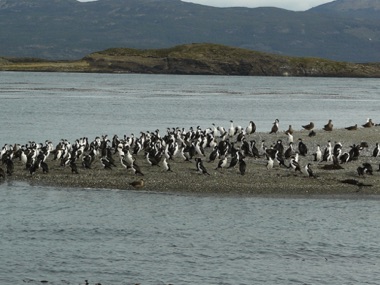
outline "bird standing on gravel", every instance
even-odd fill
[[[301,126],[306,130],[311,131],[314,127],[314,123],[312,122],[309,123],[309,124]]]
[[[333,126],[331,118],[325,126],[324,126],[323,130],[328,131],[332,131],[333,130]]]

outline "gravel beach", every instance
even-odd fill
[[[330,131],[325,131],[321,129],[314,129],[315,135],[309,136],[310,131],[294,126],[293,139],[294,149],[293,158],[299,150],[299,138],[307,147],[308,151],[305,156],[299,154],[298,159],[301,171],[297,171],[292,168],[288,168],[291,158],[284,159],[285,166],[280,166],[275,158],[272,169],[267,169],[268,158],[260,145],[264,144],[270,150],[281,139],[285,151],[289,144],[286,129],[280,130],[276,133],[255,133],[245,136],[246,141],[255,140],[260,157],[252,157],[246,154],[244,160],[246,164],[246,170],[243,176],[239,170],[239,162],[235,167],[227,168],[231,161],[231,155],[227,155],[227,167],[217,168],[220,158],[216,158],[213,162],[208,162],[212,147],[205,148],[205,156],[197,154],[189,161],[185,161],[180,151],[169,161],[172,171],[166,171],[163,165],[163,157],[158,166],[151,166],[146,159],[144,150],[133,156],[140,167],[143,175],[134,174],[132,169],[123,167],[118,153],[114,149],[110,150],[116,164],[109,169],[103,167],[100,161],[101,155],[96,156],[89,170],[82,167],[81,157],[76,162],[78,173],[73,173],[69,165],[61,167],[61,159],[54,160],[54,150],[45,161],[49,169],[48,173],[43,173],[42,168],[37,169],[32,175],[19,158],[13,158],[14,170],[12,174],[0,178],[0,183],[7,181],[25,181],[32,185],[45,185],[74,188],[96,188],[177,193],[214,195],[259,196],[295,197],[300,196],[316,197],[333,196],[367,197],[372,195],[377,198],[380,193],[380,176],[379,167],[380,157],[373,157],[373,151],[380,137],[380,127],[376,126],[366,128],[359,126],[356,130],[338,129]],[[349,152],[353,145],[363,145],[357,158],[343,164],[339,159],[339,165],[334,165],[333,161],[315,161],[314,154],[319,144],[323,153],[329,140],[333,146],[339,141],[342,145],[342,153]],[[363,167],[363,163],[370,163],[373,169],[372,175],[366,171],[363,176],[358,174],[358,167]],[[202,174],[197,171],[195,158],[201,158],[208,174]],[[242,142],[237,140],[237,134],[228,139],[238,151],[242,149]],[[144,179],[144,186],[137,188],[133,187],[130,183]],[[309,163],[315,177],[309,177],[304,167]],[[6,172],[7,166],[4,162],[1,168]],[[107,137],[111,141],[107,144],[111,146],[112,137]],[[216,137],[217,143],[222,139]],[[59,142],[53,142],[55,146]]]

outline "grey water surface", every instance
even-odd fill
[[[307,199],[297,199],[210,197],[190,196],[101,189],[60,189],[52,187],[35,187],[22,183],[1,184],[0,195],[0,238],[1,242],[0,261],[0,284],[38,284],[45,279],[50,284],[82,284],[87,279],[92,284],[198,284],[378,284],[380,273],[380,209],[379,200]]]
[[[48,187],[5,181],[0,184],[0,284],[84,284],[86,279],[92,284],[368,284],[380,284],[380,206],[378,198],[352,199],[322,199],[197,196],[103,189],[79,189]],[[275,118],[280,119],[280,128],[286,129],[290,123],[296,129],[312,120],[320,128],[331,118],[337,128],[363,122],[369,117],[378,122],[380,106],[380,80],[374,79],[297,78],[88,74],[0,72],[0,146],[6,143],[26,143],[31,140],[43,143],[47,138],[56,144],[62,137],[71,141],[86,135],[90,140],[99,135],[128,134],[157,129],[163,132],[169,127],[211,127],[212,123],[228,127],[230,120],[245,127],[251,119],[257,124],[259,131],[269,131]]]
[[[157,129],[163,134],[168,127],[190,128],[199,126],[203,128],[212,127],[213,122],[217,126],[229,127],[230,121],[245,128],[251,120],[255,122],[258,131],[269,131],[275,119],[280,119],[280,130],[286,130],[290,123],[295,130],[312,121],[320,129],[332,118],[335,127],[344,127],[357,123],[364,124],[369,117],[375,122],[380,122],[380,79],[257,77],[193,76],[120,74],[96,74],[0,72],[1,130],[0,145],[7,143],[25,143],[31,140],[44,142],[47,138],[54,142],[63,138],[71,141],[84,136],[92,139],[102,134],[137,135],[142,131],[153,131]]]

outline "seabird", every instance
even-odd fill
[[[245,175],[246,169],[246,164],[244,160],[244,158],[240,158],[239,163],[239,170],[241,175]]]
[[[79,174],[77,167],[77,163],[76,165],[75,160],[71,159],[73,160],[70,160],[70,164],[69,165],[71,169],[71,171],[72,173]]]
[[[225,168],[227,165],[227,156],[226,156],[222,159],[220,159],[217,167],[215,170],[219,169],[220,168]]]
[[[202,144],[201,146],[201,142],[202,141],[198,140],[195,145],[195,150],[197,154],[198,152],[198,155],[205,156],[205,154]]]
[[[274,162],[272,158],[268,155],[267,156],[267,162],[266,166],[267,170],[269,170],[273,168]]]
[[[365,128],[369,128],[373,126],[374,126],[374,122],[373,124],[372,119],[368,118],[366,123],[361,126]]]
[[[181,149],[181,154],[185,161],[190,161],[195,156],[196,150],[195,152],[195,147],[193,143],[189,143],[188,145],[186,144],[183,145]]]
[[[340,153],[341,154],[343,146],[341,142],[335,142],[335,144],[333,150],[333,155],[339,158]]]
[[[228,169],[231,168],[235,167],[238,163],[242,155],[239,151],[235,153],[236,154],[232,156],[230,163],[228,167]]]
[[[371,175],[373,175],[373,169],[371,164],[367,162],[362,164],[365,169],[365,173],[367,173]]]
[[[231,123],[230,126],[228,133],[229,137],[233,137],[235,133],[235,129],[233,125],[233,121],[231,119],[230,122]]]
[[[111,170],[112,169],[111,165],[112,166],[111,162],[109,161],[107,157],[104,157],[100,158],[100,161],[104,169],[109,169]]]
[[[27,161],[27,156],[25,152],[25,150],[21,149],[20,159],[23,165],[26,165]]]
[[[373,174],[373,170],[371,164],[367,163],[363,163],[361,167],[360,165],[357,169],[358,175],[360,176],[364,176],[364,174],[368,174],[372,175]]]
[[[216,145],[211,153],[210,153],[208,162],[212,162],[215,161],[215,160],[219,155],[218,145],[217,147]]]
[[[272,129],[271,128],[270,134],[275,133],[277,133],[279,129],[279,121],[280,120],[276,119],[273,124]]]
[[[2,159],[2,158],[8,150],[8,144],[4,144],[4,146],[3,146],[1,151],[0,152],[0,159]]]
[[[300,165],[297,160],[297,156],[295,157],[293,157],[290,161],[290,167],[296,171],[298,170],[298,171],[302,172],[300,166]]]
[[[333,126],[331,118],[325,126],[324,126],[323,130],[328,131],[332,131],[333,130]]]
[[[133,150],[133,154],[136,155],[140,152],[143,148],[141,141],[141,139],[137,138],[135,141],[134,149]]]
[[[125,160],[125,162],[129,167],[133,164],[133,160],[134,160],[132,155],[129,150],[129,146],[126,150],[125,152],[124,150],[125,157],[124,155],[123,160]]]
[[[286,167],[285,162],[282,156],[278,150],[275,155],[275,158],[279,165],[279,166],[283,166],[287,168],[287,165]]]
[[[141,180],[136,180],[128,184],[130,185],[136,189],[140,189],[144,187],[145,183],[143,179],[139,179]]]
[[[250,144],[247,142],[245,138],[242,141],[241,147],[240,148],[243,153],[245,156],[249,156],[252,157],[253,155]]]
[[[93,161],[93,157],[92,156],[88,154],[89,155],[84,156],[82,159],[82,164],[83,168],[87,169],[91,169],[91,165]]]
[[[326,148],[325,148],[323,156],[322,161],[332,161],[333,157],[333,152],[332,148],[331,143],[329,140]]]
[[[360,145],[353,144],[355,145],[350,146],[351,148],[349,152],[351,158],[349,159],[353,160],[357,160],[360,154],[360,149],[361,149]]]
[[[170,164],[166,161],[166,156],[163,161],[163,165],[166,171],[171,172],[172,172]]]
[[[290,141],[289,146],[286,150],[284,154],[285,159],[289,159],[294,153],[293,144],[293,142],[291,142]]]
[[[282,156],[284,153],[284,147],[282,143],[282,140],[277,140],[277,141],[274,147],[273,148],[278,151],[280,156]]]
[[[373,157],[378,157],[380,153],[380,150],[379,143],[376,143],[376,146],[374,150],[373,151]]]
[[[5,162],[6,164],[6,172],[10,177],[13,174],[14,170],[14,164],[12,160],[8,157]]]
[[[122,155],[120,157],[120,162],[123,167],[127,169],[131,167],[131,164],[130,166],[124,158],[126,156]]]
[[[159,164],[161,157],[161,156],[152,157],[148,151],[146,154],[146,159],[148,163],[152,166],[160,166]]]
[[[49,168],[47,163],[43,161],[42,162],[41,160],[40,165],[42,169],[44,174],[48,173],[49,172]]]
[[[29,172],[31,175],[32,177],[33,175],[39,167],[39,166],[36,162],[32,164],[29,168]]]
[[[299,138],[298,150],[300,155],[305,156],[306,156],[306,155],[308,151],[307,146],[303,142],[301,138]]]
[[[307,135],[310,137],[316,136],[316,132],[314,130],[310,131],[311,132]]]
[[[279,150],[272,148],[268,148],[264,146],[264,148],[265,154],[273,159],[275,159],[276,152]]]
[[[345,129],[350,131],[357,130],[357,124],[355,124],[355,125],[347,127]]]
[[[239,132],[241,133],[238,133],[236,140],[236,142],[242,142],[242,141],[245,137],[245,133],[243,132]]]
[[[309,177],[314,177],[315,179],[315,176],[310,166],[312,165],[309,163],[305,166],[305,170]]]
[[[256,132],[256,126],[254,122],[252,121],[250,121],[246,129],[246,134],[247,136]]]
[[[212,129],[213,136],[216,137],[219,135],[219,131],[215,124],[216,123],[212,123],[213,128]]]
[[[220,141],[218,145],[219,152],[219,156],[222,157],[226,156],[230,150],[231,149],[231,145],[228,139],[224,140],[226,141]]]
[[[131,168],[135,175],[139,175],[144,176],[144,175],[141,171],[140,167],[136,164],[136,162],[134,161]]]
[[[348,163],[352,159],[350,154],[349,152],[345,152],[343,153],[338,156],[335,156],[333,157],[337,159],[341,161],[340,162],[341,164],[346,163]]]
[[[308,123],[310,124],[304,125],[301,127],[304,128],[304,129],[309,131],[313,130],[314,126],[314,123],[312,122]]]
[[[293,143],[293,135],[291,133],[287,133],[288,139],[288,143]]]
[[[69,152],[68,155],[66,157],[62,157],[61,159],[60,166],[65,167],[68,165],[69,165],[70,162],[72,158],[71,159],[71,155]],[[76,159],[76,156],[74,156],[73,159]]]
[[[319,143],[317,146],[317,150],[316,151],[313,155],[314,155],[314,161],[320,162],[321,160],[322,162],[322,152],[320,148],[320,147]]]
[[[291,134],[289,135],[292,135],[294,131],[291,124],[290,126],[289,124],[288,130],[285,131],[285,134],[287,135]]]
[[[196,163],[196,167],[197,171],[201,174],[210,175],[207,171],[203,164],[202,159],[200,158],[195,158]]]
[[[360,150],[365,149],[363,148],[368,148],[369,146],[367,142],[363,141],[360,143]]]
[[[260,156],[258,148],[256,146],[256,142],[257,141],[254,140],[250,141],[251,151],[254,158],[259,158]]]

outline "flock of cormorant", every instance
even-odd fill
[[[290,124],[285,133],[288,143],[286,147],[281,138],[268,147],[263,139],[259,147],[253,137],[256,131],[256,124],[251,120],[247,127],[236,126],[230,120],[230,127],[226,128],[212,124],[212,127],[205,129],[199,127],[186,130],[182,128],[168,128],[165,134],[161,134],[159,130],[143,132],[137,138],[133,134],[119,138],[116,134],[111,138],[106,135],[100,136],[91,141],[86,136],[78,139],[73,143],[63,138],[55,147],[49,139],[43,143],[38,143],[31,141],[26,144],[5,144],[1,149],[0,158],[5,170],[0,167],[0,179],[13,174],[15,160],[21,161],[27,171],[32,175],[40,169],[45,174],[49,173],[49,163],[57,160],[62,167],[69,166],[73,174],[79,174],[79,168],[86,169],[91,169],[97,160],[104,169],[111,169],[119,164],[137,175],[144,176],[138,158],[141,152],[147,163],[152,166],[162,166],[167,171],[172,172],[171,161],[176,157],[182,157],[184,161],[195,161],[195,170],[204,175],[210,175],[204,162],[211,163],[217,161],[216,170],[232,168],[238,168],[241,175],[245,175],[247,165],[245,159],[266,159],[266,169],[271,170],[276,163],[280,166],[303,174],[312,178],[316,177],[309,161],[302,168],[298,158],[310,155],[308,147],[300,137],[297,146],[293,139],[294,130]],[[337,142],[333,145],[329,140],[324,151],[319,144],[312,155],[315,162],[332,162],[324,165],[321,169],[342,169],[342,164],[357,160],[362,149],[369,146],[364,142],[351,146],[350,151],[344,151],[341,143]],[[366,162],[357,168],[358,177],[373,173],[373,169],[370,163]],[[315,137],[314,122],[302,126],[302,128],[309,132],[308,137]],[[269,134],[279,134],[279,120],[275,119]],[[129,184],[136,188],[142,188],[145,184],[144,179],[139,179]],[[323,127],[324,131],[329,132],[333,131],[332,119]],[[373,158],[380,155],[379,144],[377,143],[372,152]],[[370,118],[362,127],[367,128],[376,126]],[[345,128],[348,132],[357,130],[359,126],[355,125]],[[348,179],[343,183],[358,184],[356,179]],[[205,150],[209,150],[207,156]]]

